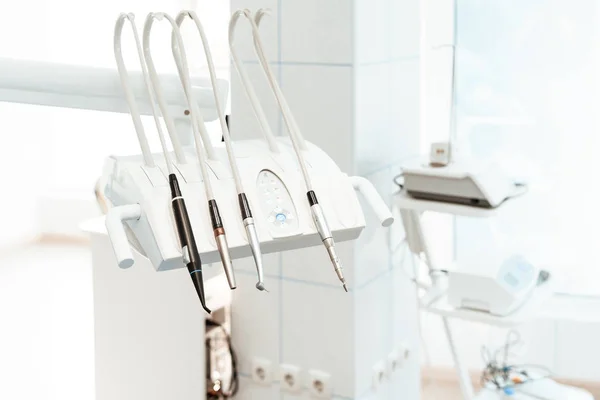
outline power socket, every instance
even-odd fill
[[[387,369],[389,374],[392,375],[398,370],[400,369],[400,367],[399,354],[397,350],[394,350],[388,355],[387,360]]]
[[[269,385],[273,382],[272,375],[272,365],[271,361],[265,359],[255,358],[252,362],[252,380],[256,383],[264,385]]]
[[[331,380],[331,375],[325,372],[316,370],[308,370],[308,389],[310,394],[312,398],[331,399],[333,391]]]
[[[394,373],[403,368],[410,357],[410,349],[407,343],[402,343],[397,347],[388,355],[387,360],[387,369],[390,375],[394,374]]]
[[[397,348],[396,350],[398,363],[398,369],[403,368],[406,364],[406,362],[410,359],[411,355],[411,351],[410,346],[406,343],[401,343]]]
[[[302,371],[299,367],[292,365],[284,364],[280,366],[280,371],[279,378],[282,391],[293,393],[297,393],[301,391],[303,387]]]
[[[377,391],[386,379],[387,377],[387,372],[386,363],[382,361],[378,363],[373,367],[372,385],[373,391]]]

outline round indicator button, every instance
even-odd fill
[[[280,213],[276,215],[276,220],[280,222],[285,222],[287,218],[285,214]]]

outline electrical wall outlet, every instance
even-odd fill
[[[398,369],[403,368],[406,364],[406,362],[410,359],[411,355],[411,351],[410,347],[407,343],[403,343],[399,345],[395,351],[397,355],[398,364],[397,365]]]
[[[382,362],[377,363],[373,368],[372,386],[374,391],[376,391],[383,383],[387,377],[387,372],[386,363],[382,361]]]
[[[272,365],[271,361],[265,359],[255,358],[252,362],[252,380],[256,383],[264,385],[269,385],[273,382],[272,375]]]
[[[310,395],[314,398],[328,399],[332,397],[333,390],[331,380],[331,375],[325,372],[316,370],[308,370],[308,382],[307,384]]]
[[[297,393],[302,390],[303,386],[302,372],[300,368],[294,365],[282,364],[280,367],[279,382],[280,380],[281,390],[284,391],[293,393]]]
[[[394,350],[388,355],[387,360],[387,369],[389,374],[392,375],[398,370],[400,369],[400,362],[399,357],[398,350]]]

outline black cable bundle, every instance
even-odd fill
[[[208,319],[206,319],[206,328],[217,328],[222,331],[226,339],[230,354],[231,354],[232,380],[229,388],[226,390],[221,386],[217,391],[207,388],[207,400],[224,400],[233,398],[239,390],[239,378],[237,364],[237,357],[231,342],[231,337],[223,326],[215,321]],[[207,376],[206,375],[207,382],[211,382],[211,370],[208,365],[208,356],[210,349],[210,339],[206,339],[207,366],[206,370]]]

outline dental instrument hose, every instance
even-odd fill
[[[169,155],[156,108],[154,92],[148,74],[141,45],[133,15],[122,15],[117,22],[115,33],[117,37],[115,39],[115,53],[120,71],[125,71],[121,48],[121,39],[122,27],[126,19],[130,21],[140,61],[145,84],[152,109],[154,118],[166,163],[169,175],[169,183],[171,190],[172,199],[171,204],[181,247],[183,260],[190,273],[191,278],[203,308],[208,313],[212,312],[206,305],[202,272],[202,266],[200,257],[197,248],[190,220],[180,188],[175,174],[173,170],[172,162]],[[126,92],[131,90],[127,79],[121,79]]]
[[[203,26],[197,14],[193,11],[181,11],[176,18],[177,25],[181,26],[185,18],[188,17],[194,22],[202,42],[210,76],[217,112],[221,127],[223,138],[228,156],[229,162],[233,175],[238,195],[238,203],[240,210],[241,216],[253,257],[257,269],[258,281],[255,288],[262,291],[266,290],[264,284],[264,276],[262,258],[262,253],[260,247],[260,243],[251,210],[243,185],[231,141],[230,133],[225,118],[225,114],[218,95],[218,90],[217,79],[211,51]],[[180,56],[181,50],[174,45],[173,49],[175,57]],[[220,229],[221,227],[220,218],[213,218],[213,227],[218,220]]]
[[[346,281],[343,274],[343,266],[337,254],[333,237],[322,208],[318,201],[317,195],[313,189],[311,180],[307,169],[305,160],[302,152],[305,147],[302,135],[296,122],[276,80],[264,52],[264,47],[258,29],[262,16],[266,14],[265,10],[261,9],[256,12],[256,20],[252,18],[250,11],[246,9],[243,14],[248,18],[252,28],[254,39],[254,46],[261,65],[275,96],[284,118],[294,150],[296,154],[307,189],[307,198],[311,211],[313,222],[326,249],[337,276],[346,292],[348,292]]]
[[[233,62],[243,86],[259,124],[272,153],[280,153],[279,147],[271,129],[263,108],[261,105],[247,72],[239,56],[235,47],[235,33],[238,21],[241,16],[244,15],[244,10],[238,10],[232,14],[229,25],[229,47]]]
[[[158,78],[150,52],[150,33],[154,19],[166,19],[172,26],[173,54],[184,90],[192,118],[192,125],[196,149],[201,173],[205,188],[212,225],[213,232],[223,266],[229,285],[232,290],[237,287],[231,258],[224,228],[213,191],[207,166],[199,124],[202,123],[190,81],[186,54],[183,45],[183,40],[178,25],[172,17],[164,13],[152,13],[148,15],[144,29],[144,52],[152,81],[158,85]],[[162,98],[157,94],[162,113],[168,129],[174,131],[175,127],[170,115],[166,104]]]

